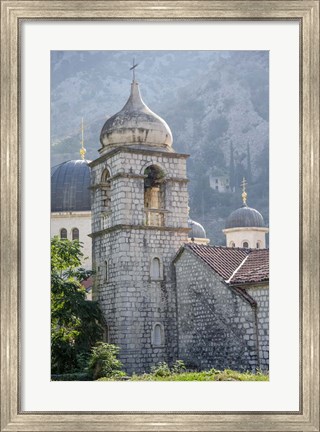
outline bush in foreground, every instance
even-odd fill
[[[88,371],[94,380],[104,377],[118,379],[126,374],[121,370],[122,364],[117,358],[119,351],[119,347],[109,344],[103,342],[99,342],[91,349],[91,354],[88,365]]]

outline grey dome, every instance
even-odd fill
[[[81,211],[91,211],[91,203],[89,185],[90,187],[90,169],[88,165],[89,161],[83,160],[71,160],[61,164],[52,170],[51,179],[51,212],[58,212]]]
[[[240,208],[232,212],[227,219],[225,227],[226,229],[230,228],[243,227],[265,227],[264,220],[261,214],[256,210],[245,205]]]
[[[191,228],[191,229],[188,234],[188,238],[206,238],[206,234],[205,230],[201,224],[197,222],[196,222],[189,218],[188,221],[188,227]]]
[[[172,139],[172,135],[169,127],[166,122],[148,108],[142,100],[140,94],[138,82],[133,81],[131,85],[131,92],[128,101],[121,110],[106,121],[101,131],[100,140],[102,147],[101,151],[119,146],[133,145],[159,147],[167,151],[171,151]]]

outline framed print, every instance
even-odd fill
[[[1,430],[164,430],[279,430],[319,431],[319,101],[319,1],[255,1],[243,2],[225,1],[118,1],[64,1],[1,1],[1,330]],[[161,49],[172,57],[175,53],[216,52],[228,57],[230,52],[259,52],[269,59],[270,109],[270,371],[269,382],[182,382],[178,383],[132,382],[59,382],[50,380],[50,183],[50,141],[64,126],[66,135],[82,108],[73,104],[70,117],[62,116],[67,125],[50,120],[50,108],[63,112],[68,93],[76,96],[83,91],[81,83],[74,80],[69,67],[70,79],[59,91],[60,103],[53,106],[52,91],[54,80],[59,79],[59,60],[86,74],[89,56],[97,56],[95,61],[105,62],[104,52],[124,53],[130,58],[127,69],[133,68],[133,84],[139,71],[132,59],[142,53],[160,53]],[[151,279],[161,283],[163,273],[162,254],[151,257]],[[160,346],[164,335],[161,323],[156,323],[152,331],[152,344]],[[98,110],[108,109],[108,94],[97,92]],[[198,69],[207,67],[201,56],[197,53]],[[110,275],[112,265],[102,269],[105,280]],[[141,170],[134,178],[145,178],[148,174]],[[172,119],[179,105],[172,102]],[[199,140],[201,133],[195,129],[193,140]],[[100,163],[92,162],[91,167],[94,173]],[[131,159],[140,157],[135,149]],[[246,202],[245,181],[242,199]],[[168,213],[155,216],[169,219]],[[80,232],[70,225],[75,236]]]

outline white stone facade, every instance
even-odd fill
[[[228,192],[232,192],[230,185],[229,177],[227,176],[214,176],[210,174],[209,177],[209,181],[210,187],[218,192],[224,193]]]
[[[61,229],[67,229],[67,237],[69,240],[73,240],[72,235],[72,230],[76,227],[79,231],[79,241],[83,243],[83,247],[82,251],[84,255],[84,258],[82,262],[83,265],[87,270],[91,270],[92,266],[92,241],[89,235],[91,231],[91,211],[81,211],[77,212],[51,212],[51,237],[57,236],[60,238],[61,233]]]
[[[239,247],[241,248],[246,247],[254,249],[255,248],[266,248],[266,233],[269,231],[268,228],[260,227],[237,227],[233,228],[224,229],[223,232],[226,236],[226,247]]]

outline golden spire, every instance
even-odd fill
[[[84,147],[84,132],[83,119],[82,117],[81,126],[81,147],[80,151],[81,159],[84,160],[85,160],[86,149]]]
[[[242,196],[243,204],[246,205],[247,205],[246,200],[247,202],[247,197],[246,188],[247,182],[244,176],[243,179],[241,183],[242,191]]]

